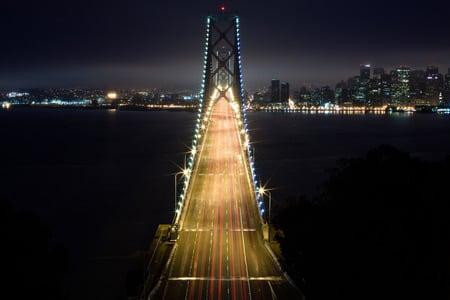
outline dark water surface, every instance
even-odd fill
[[[335,166],[336,160],[341,158],[364,157],[367,151],[376,147],[381,144],[389,144],[404,152],[409,152],[411,156],[427,160],[440,160],[450,153],[450,115],[426,114],[386,114],[380,115],[364,114],[350,115],[286,113],[249,113],[249,127],[251,131],[251,139],[254,143],[256,164],[263,183],[269,180],[269,187],[276,189],[271,194],[279,199],[302,194],[314,194],[319,183],[328,178],[329,170]]]
[[[10,202],[15,209],[32,211],[50,226],[55,241],[62,242],[68,250],[69,260],[68,282],[71,299],[126,299],[125,280],[130,258],[138,251],[147,249],[158,224],[171,222],[173,214],[173,173],[178,171],[176,165],[182,165],[193,131],[195,114],[188,112],[146,112],[66,109],[38,109],[22,108],[0,112],[0,132],[1,136],[0,155],[0,197]],[[438,161],[450,153],[450,116],[431,114],[399,115],[309,115],[297,113],[248,113],[250,137],[255,149],[257,174],[272,190],[273,201],[283,201],[286,197],[314,193],[319,183],[327,177],[327,169],[334,167],[338,158],[363,156],[369,150],[381,144],[390,144],[417,157]]]

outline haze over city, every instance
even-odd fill
[[[67,87],[144,88],[199,89],[200,83],[206,14],[220,6],[220,1],[145,1],[141,0],[121,1],[67,1],[45,0],[37,2],[24,0],[14,1],[7,0],[0,13],[0,25],[3,45],[0,51],[0,89]],[[276,77],[289,82],[292,88],[308,85],[334,85],[339,81],[357,74],[360,63],[391,70],[403,64],[412,69],[424,69],[429,65],[436,65],[443,74],[450,66],[450,48],[448,18],[448,2],[443,0],[416,2],[400,0],[370,3],[352,0],[343,2],[329,1],[250,1],[223,1],[227,9],[239,12],[242,22],[242,50],[244,87],[250,91],[269,86],[270,79]]]

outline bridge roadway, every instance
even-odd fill
[[[264,244],[261,231],[261,222],[252,185],[247,171],[248,165],[245,160],[232,107],[226,99],[222,98],[214,105],[197,167],[192,175],[186,206],[179,224],[180,232],[171,257],[167,263],[167,267],[158,286],[150,299],[302,299],[300,292],[289,283]]]

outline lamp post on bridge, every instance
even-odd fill
[[[188,168],[187,163],[187,155],[190,154],[192,159],[192,157],[197,153],[197,150],[195,146],[189,149],[189,151],[184,153],[184,163],[183,167],[180,172],[174,173],[174,209],[176,214],[177,208],[177,186],[179,181],[178,176],[182,174],[182,177],[187,177],[190,173],[191,166],[190,163]]]
[[[177,208],[177,194],[178,176],[181,175],[183,176],[182,177],[186,177],[187,176],[189,172],[187,168],[185,168],[181,170],[181,171],[174,174],[174,210],[176,214]]]
[[[269,204],[268,213],[268,239],[269,243],[271,240],[270,235],[271,229],[270,231],[271,219],[271,198],[272,200],[271,192],[267,189],[266,189],[262,186],[261,185],[258,189],[258,192],[261,196],[268,195]]]
[[[197,150],[196,146],[193,146],[191,149],[190,147],[188,152],[184,152],[184,169],[188,169],[188,161],[187,157],[189,154],[190,158],[190,162],[189,168],[193,167],[192,166],[192,161],[197,152]]]

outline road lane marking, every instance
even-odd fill
[[[213,228],[209,229],[205,228],[182,228],[184,229],[178,231],[182,232],[180,231],[191,232],[218,232],[222,231],[229,232],[255,232],[256,230],[257,229],[245,228],[241,229],[237,228],[233,229],[223,228]]]
[[[285,281],[284,277],[280,276],[263,276],[259,277],[219,277],[221,278],[213,277],[168,277],[167,280],[172,281]]]

